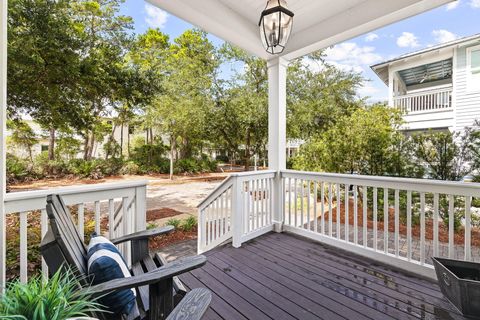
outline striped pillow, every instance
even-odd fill
[[[132,277],[126,263],[118,249],[106,238],[102,236],[92,236],[88,248],[88,273],[93,279],[92,283],[93,285],[109,281],[114,279]],[[136,294],[135,289],[125,289],[113,292],[101,298],[99,302],[115,314],[129,314],[135,304],[135,300]]]

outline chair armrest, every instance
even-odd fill
[[[203,266],[207,260],[204,255],[182,258],[175,261],[150,272],[141,275],[125,278],[111,280],[107,282],[95,285],[84,289],[88,294],[101,294],[124,289],[138,287],[155,283],[162,281]]]
[[[209,306],[212,298],[212,294],[208,289],[202,288],[196,288],[188,293],[168,316],[166,320],[186,319],[191,320],[201,320]]]
[[[124,242],[129,241],[148,239],[152,237],[159,236],[157,235],[167,234],[175,230],[173,226],[166,226],[164,227],[158,228],[141,231],[127,235],[114,239],[111,240],[112,243],[116,245]]]

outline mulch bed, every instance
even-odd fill
[[[154,221],[160,219],[171,217],[183,214],[183,212],[178,211],[174,209],[168,208],[159,208],[161,209],[156,209],[148,210],[147,213],[147,222]]]
[[[157,250],[182,241],[196,239],[197,237],[197,230],[195,227],[192,231],[186,232],[181,230],[177,230],[167,235],[158,236],[154,238],[149,241],[149,246],[150,250]]]
[[[448,243],[449,239],[448,232],[448,225],[441,221],[439,221],[439,242]],[[425,224],[425,238],[428,240],[433,240],[433,219],[426,217]],[[477,228],[471,228],[471,240],[472,246],[480,246],[480,230]],[[388,217],[388,230],[391,232],[395,232],[395,210],[390,207]],[[454,243],[462,246],[465,242],[464,230],[463,226],[460,230],[454,233]],[[357,210],[357,224],[359,227],[363,227],[363,205],[359,202]],[[354,225],[354,205],[353,200],[349,200],[349,225]],[[367,216],[367,226],[369,229],[373,229],[373,212],[368,209]],[[420,224],[412,224],[412,237],[420,237]],[[345,222],[345,204],[343,201],[340,206],[340,221],[343,225]],[[399,227],[400,234],[406,236],[407,234],[407,226],[400,220]],[[377,221],[377,230],[384,231],[384,223],[383,219],[381,221]],[[332,222],[336,222],[337,218],[336,212],[337,208],[333,208],[332,217]],[[327,223],[329,215],[328,210],[325,214],[325,222]],[[328,203],[324,208],[328,209]],[[380,213],[383,208],[379,208]]]

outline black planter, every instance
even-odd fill
[[[442,292],[448,299],[463,315],[477,319],[480,319],[480,263],[462,261],[440,258],[432,258],[440,287]]]

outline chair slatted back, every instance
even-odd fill
[[[87,276],[87,249],[73,221],[69,210],[66,206],[62,198],[58,195],[49,195],[47,198],[47,204],[46,209],[54,236],[68,264],[79,271],[80,276]]]

